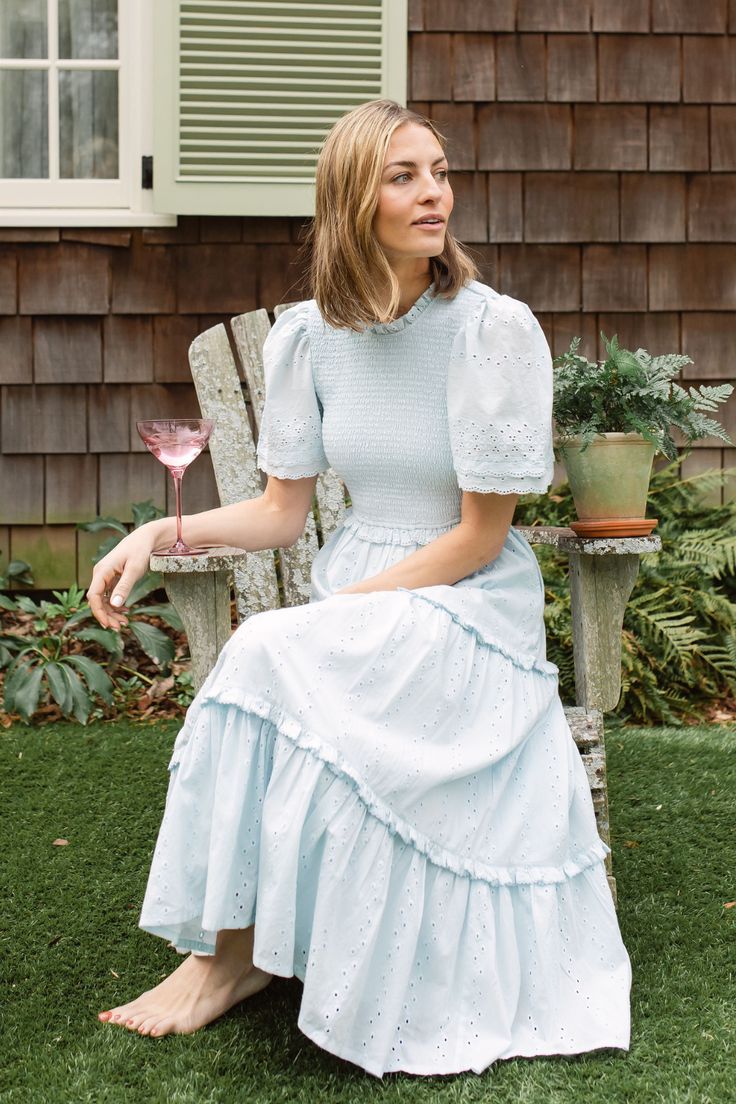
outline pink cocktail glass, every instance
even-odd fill
[[[155,419],[135,422],[137,430],[148,450],[170,470],[174,481],[176,498],[177,540],[171,548],[155,553],[159,555],[194,555],[204,553],[205,549],[190,548],[182,539],[182,526],[181,483],[185,470],[206,446],[214,425],[212,419]]]

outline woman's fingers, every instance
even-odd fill
[[[103,627],[117,630],[123,625],[127,624],[127,620],[121,607],[115,608],[111,603],[110,599],[121,576],[119,571],[111,565],[105,569],[98,564],[93,575],[93,579],[87,592],[87,598],[92,614]]]

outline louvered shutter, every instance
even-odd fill
[[[155,81],[154,205],[157,211],[181,214],[241,215],[311,215],[314,210],[314,171],[321,144],[334,121],[358,104],[384,96],[406,104],[407,0],[271,0],[156,0]]]

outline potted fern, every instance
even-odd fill
[[[689,356],[672,353],[654,357],[641,347],[634,352],[620,347],[616,334],[609,340],[600,332],[607,354],[605,361],[592,362],[577,352],[581,337],[574,337],[567,352],[554,358],[554,418],[556,426],[555,455],[564,462],[578,518],[570,527],[582,536],[624,536],[649,534],[658,520],[645,517],[649,484],[655,453],[662,452],[670,461],[678,458],[677,446],[670,431],[674,426],[684,435],[687,444],[710,435],[734,444],[720,423],[701,412],[712,411],[734,391],[731,384],[684,389],[673,380],[683,366],[693,362]]]

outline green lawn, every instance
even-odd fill
[[[166,722],[139,728],[126,723],[14,729],[1,733],[3,917],[0,925],[3,1017],[0,1050],[0,1098],[4,1104],[74,1102],[129,1104],[247,1104],[399,1101],[450,1102],[625,1104],[667,1102],[704,1104],[736,1100],[736,908],[724,909],[724,902],[736,900],[734,821],[736,817],[736,727],[609,730],[608,749],[615,870],[618,881],[620,918],[634,973],[632,1049],[561,1058],[501,1061],[484,1073],[425,1078],[396,1073],[379,1080],[315,1047],[296,1027],[301,983],[277,977],[265,991],[196,1036],[146,1039],[97,1023],[96,1010],[133,996],[180,961],[164,942],[137,930],[137,916],[165,794],[167,757],[177,724]],[[52,846],[57,836],[69,840],[68,847]]]

